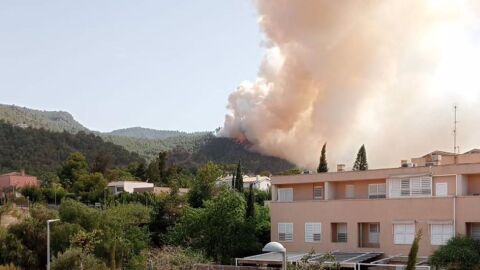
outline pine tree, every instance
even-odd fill
[[[368,170],[368,165],[366,152],[365,147],[366,146],[362,145],[359,150],[357,154],[356,160],[354,164],[353,169],[355,171],[363,171]]]
[[[241,162],[240,159],[237,166],[236,175],[236,180],[235,182],[237,191],[242,192],[243,192],[243,177],[241,169]]]
[[[246,219],[249,220],[254,220],[255,216],[255,197],[253,189],[253,184],[250,184],[249,187],[249,191],[247,199],[246,214]]]
[[[328,172],[328,166],[326,158],[326,143],[322,147],[320,160],[317,170],[318,173]]]

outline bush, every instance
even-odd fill
[[[90,254],[83,254],[80,248],[71,248],[60,254],[58,256],[53,258],[51,265],[51,270],[81,270],[86,269],[107,270],[106,265],[101,261]]]
[[[181,270],[186,270],[193,269],[194,264],[203,263],[208,263],[211,261],[202,254],[202,253],[194,251],[188,248],[184,248],[172,246],[166,246],[160,249],[151,250],[149,254],[149,262],[151,269],[158,269]]]
[[[458,236],[449,240],[446,245],[438,249],[430,258],[430,264],[434,266],[439,267],[450,269],[457,269],[468,270],[479,269],[480,261],[480,242],[464,236]]]

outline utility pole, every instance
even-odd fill
[[[457,122],[458,124],[457,117],[457,113],[458,107],[455,103],[454,108],[454,128],[453,132],[454,138],[454,153],[457,154],[459,153],[459,146],[457,144]]]

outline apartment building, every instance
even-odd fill
[[[480,151],[475,149],[466,153],[457,155],[452,153],[436,151],[419,158],[414,158],[409,162],[403,160],[399,168],[380,169],[364,171],[344,171],[340,165],[337,172],[272,177],[271,227],[271,240],[281,242],[288,251],[308,252],[313,249],[317,252],[339,251],[346,252],[382,252],[386,255],[407,255],[417,230],[422,230],[423,236],[420,245],[419,256],[429,256],[455,234],[467,235],[480,240]]]

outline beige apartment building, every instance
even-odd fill
[[[466,235],[480,240],[480,150],[473,150],[463,154],[458,154],[436,151],[419,158],[414,158],[411,163],[403,160],[399,168],[380,169],[364,171],[343,171],[344,166],[338,166],[338,172],[272,177],[271,225],[271,240],[281,242],[288,251],[307,252],[314,250],[318,253],[331,251],[350,252],[383,252],[386,256],[407,255],[417,230],[423,230],[419,256],[429,256],[440,246],[444,244],[454,235]]]

